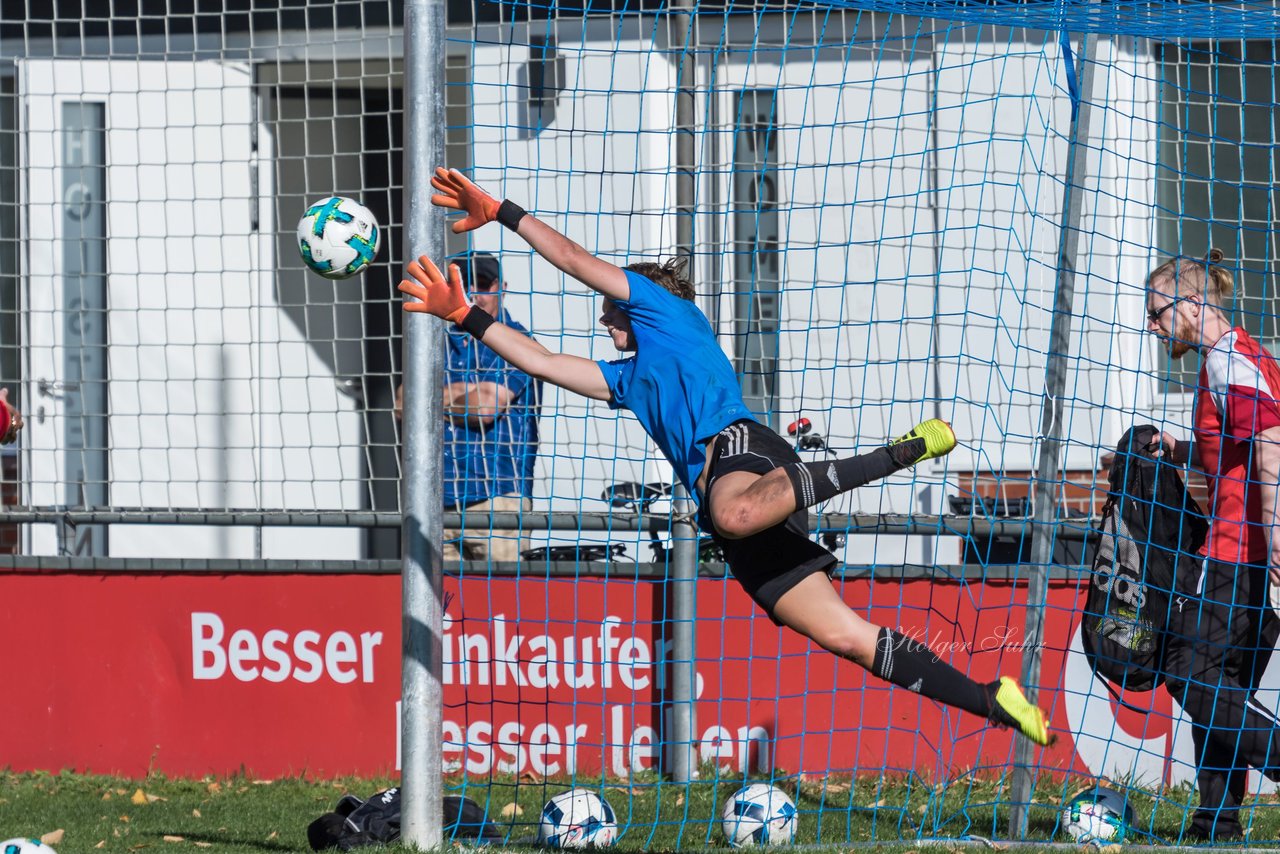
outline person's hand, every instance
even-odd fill
[[[466,212],[467,216],[452,223],[452,231],[459,234],[476,229],[496,219],[501,203],[456,170],[438,167],[430,185],[438,192],[431,197],[433,205]]]
[[[408,296],[416,298],[417,302],[405,300],[403,310],[411,312],[425,312],[458,324],[472,307],[465,297],[459,266],[450,263],[448,282],[430,259],[425,255],[408,265],[406,271],[411,278],[402,280],[397,289]]]
[[[1177,440],[1169,434],[1160,432],[1153,437],[1152,445],[1148,446],[1153,456],[1158,457],[1168,456],[1169,461],[1180,464],[1185,462],[1185,459],[1178,459],[1176,452],[1178,445]],[[1099,463],[1101,467],[1109,469],[1115,461],[1117,455],[1112,451],[1107,451],[1100,456]]]
[[[1160,431],[1154,438],[1153,443],[1158,445],[1159,449],[1153,453],[1156,457],[1166,456],[1169,461],[1178,464],[1185,463],[1185,446],[1181,449],[1183,453],[1179,454],[1179,442],[1171,435]]]
[[[10,444],[16,440],[18,432],[23,428],[25,423],[20,412],[14,406],[8,402],[8,389],[3,387],[0,391],[0,401],[3,405],[3,409],[8,412],[8,423],[0,425],[0,430],[4,430],[0,437],[0,444]]]

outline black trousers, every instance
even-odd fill
[[[1274,780],[1280,780],[1280,721],[1253,698],[1280,633],[1280,621],[1268,603],[1268,570],[1266,564],[1231,564],[1208,560],[1197,594],[1175,595],[1171,608],[1165,660],[1166,687],[1192,719],[1200,803],[1191,823],[1192,834],[1207,838],[1240,837],[1239,809],[1244,797],[1248,767],[1254,767]]]

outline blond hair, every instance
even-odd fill
[[[1222,265],[1225,257],[1223,252],[1216,248],[1211,248],[1203,259],[1194,259],[1183,256],[1175,256],[1153,270],[1148,276],[1147,287],[1151,288],[1158,282],[1168,279],[1174,283],[1174,296],[1200,296],[1206,304],[1221,308],[1224,302],[1232,296],[1235,288],[1234,277],[1228,268]]]

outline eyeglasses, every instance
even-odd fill
[[[1162,316],[1170,309],[1174,307],[1179,300],[1176,296],[1168,303],[1159,309],[1155,310],[1148,310],[1147,315],[1149,323],[1154,324],[1158,324]]]

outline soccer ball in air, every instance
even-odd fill
[[[363,271],[374,259],[379,249],[381,233],[375,217],[367,208],[352,199],[336,196],[321,200],[309,206],[298,224],[297,233],[298,244],[303,260],[310,269],[322,276],[333,279],[347,278]]]
[[[1119,843],[1124,841],[1134,821],[1133,810],[1123,795],[1109,788],[1100,787],[1088,789],[1072,798],[1062,810],[1062,828],[1077,843]]]
[[[722,827],[726,840],[731,847],[785,845],[793,841],[797,825],[797,810],[790,798],[778,788],[765,783],[754,783],[742,788],[726,803],[722,816]]]
[[[544,807],[541,816],[538,835],[539,842],[550,847],[579,849],[595,847],[600,848],[611,846],[617,838],[617,826],[614,812],[604,799],[590,790],[577,788],[555,795]]]
[[[52,848],[37,839],[23,838],[13,838],[0,843],[0,854],[56,854]]]

